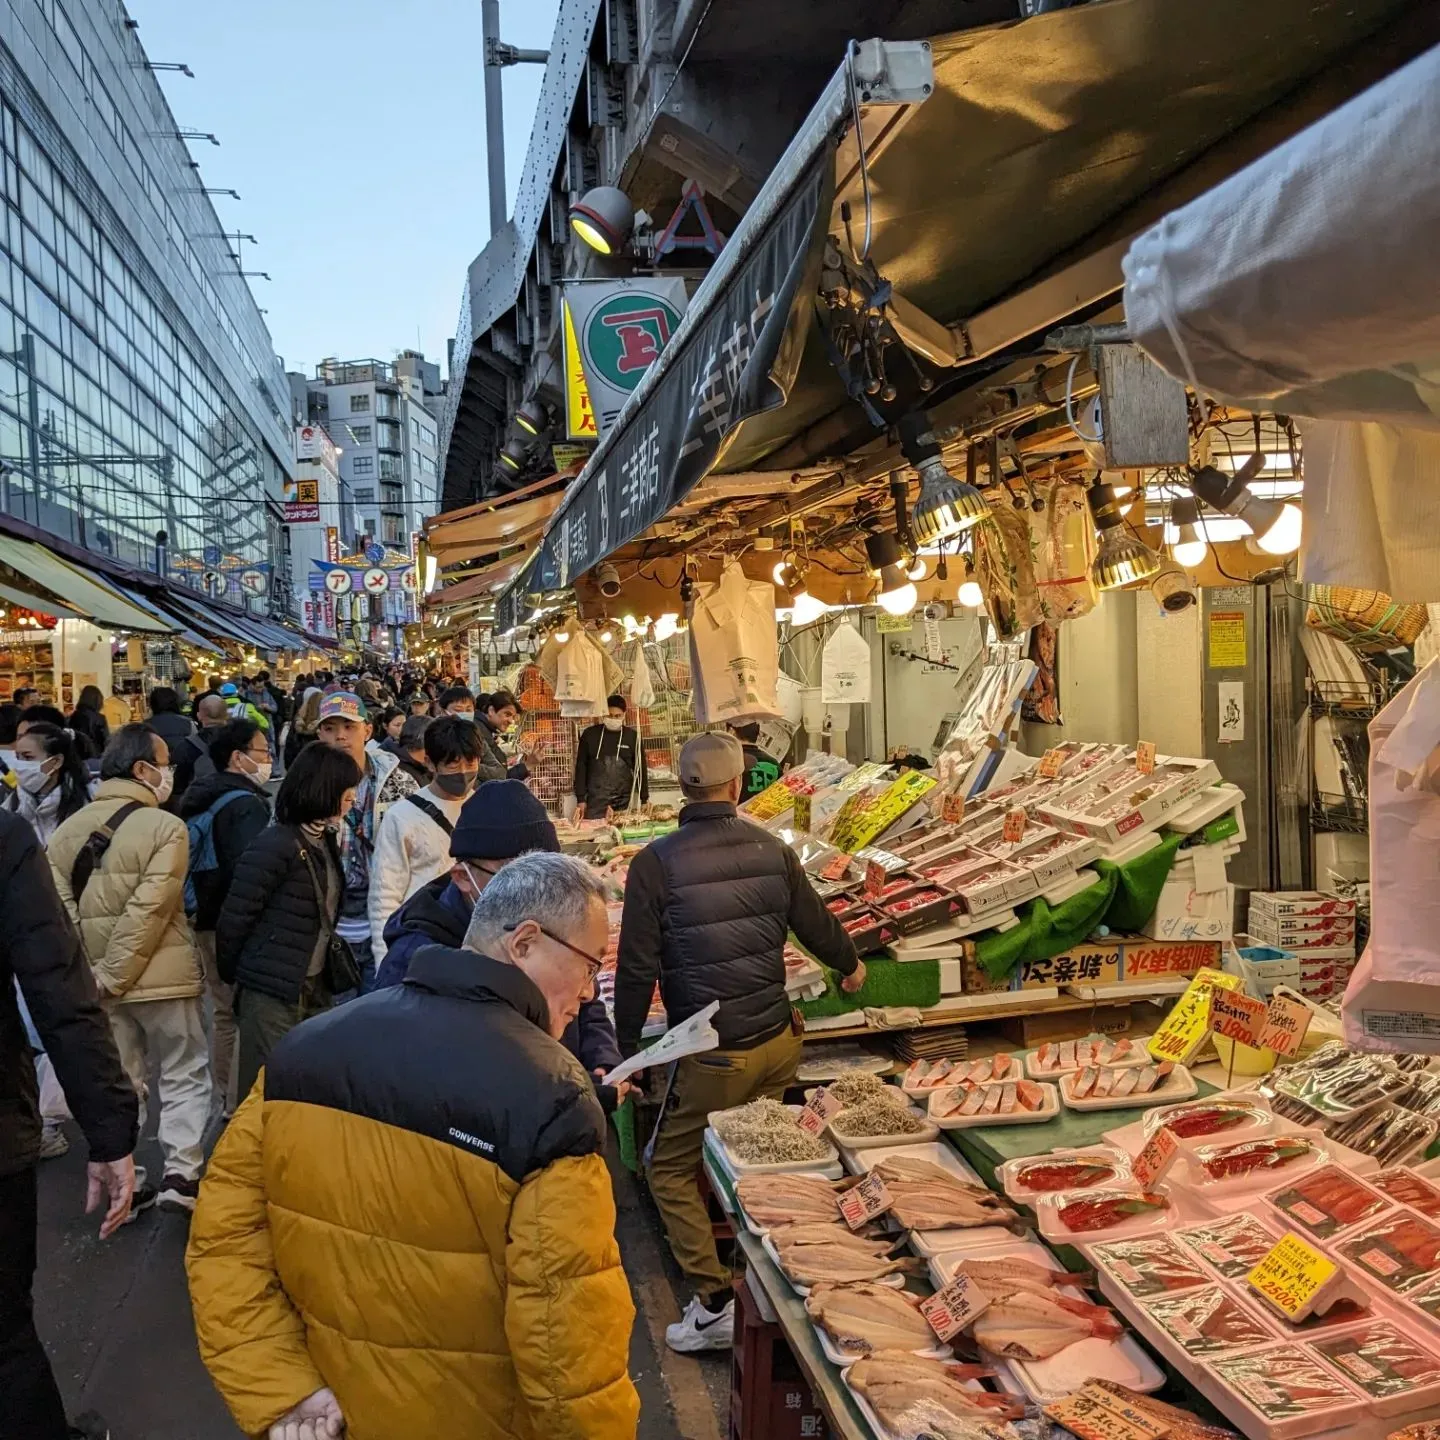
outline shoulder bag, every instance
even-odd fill
[[[317,909],[322,927],[328,931],[325,959],[320,973],[331,994],[336,995],[358,990],[362,982],[362,973],[358,962],[348,942],[336,933],[332,919],[327,914],[328,907],[326,895],[315,869],[308,845],[301,839],[300,852],[308,871],[317,902]]]
[[[92,832],[81,846],[73,862],[70,877],[72,894],[77,904],[84,890],[101,862],[121,825],[134,813],[147,807],[142,802],[132,801],[124,804],[115,811],[108,824]]]
[[[412,793],[403,798],[423,812],[441,828],[447,836],[453,836],[453,825],[438,806],[427,800],[417,793]]]

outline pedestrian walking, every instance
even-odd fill
[[[149,692],[148,701],[151,717],[147,724],[163,739],[174,754],[183,742],[196,732],[196,724],[181,712],[179,694],[170,686],[156,686]]]
[[[101,755],[109,739],[109,726],[103,714],[104,696],[96,685],[86,685],[80,692],[75,709],[66,723],[81,741],[88,757]]]
[[[317,686],[307,689],[295,708],[294,717],[288,729],[283,753],[284,767],[288,770],[301,750],[315,739],[319,721],[319,711],[323,693]]]
[[[35,724],[27,727],[24,734],[16,740],[11,768],[16,780],[16,789],[10,793],[8,805],[30,824],[43,847],[47,846],[56,829],[90,801],[89,776],[72,732],[50,724]]]
[[[196,709],[198,730],[170,749],[175,772],[170,808],[176,811],[194,780],[216,773],[208,748],[221,728],[229,722],[229,708],[225,699],[217,694],[210,694],[199,700]]]
[[[428,716],[412,716],[407,716],[398,740],[382,742],[381,748],[396,756],[401,769],[415,779],[418,786],[423,788],[434,780],[434,772],[427,760],[424,741],[427,729],[432,722]]]
[[[233,990],[238,1037],[237,1096],[244,1100],[275,1044],[304,1018],[330,1006],[337,990],[354,988],[354,975],[337,973],[333,946],[343,890],[341,862],[334,832],[352,808],[361,776],[353,758],[330,746],[309,746],[284,776],[276,800],[276,824],[260,832],[241,856],[218,915],[215,936],[218,975]]]
[[[203,975],[194,937],[183,907],[189,848],[185,823],[161,808],[170,795],[173,775],[165,742],[145,725],[134,723],[118,728],[101,758],[101,781],[93,801],[55,830],[47,852],[59,897],[79,929],[128,1076],[144,1110],[148,1072],[153,1063],[159,1067],[159,1139],[166,1163],[158,1199],[165,1208],[192,1210],[203,1163],[202,1141],[209,1110],[211,1087],[202,1000]]]
[[[615,1203],[602,1151],[606,1126],[586,1074],[556,1039],[593,990],[608,930],[602,885],[588,865],[564,855],[534,854],[518,858],[485,887],[461,947],[431,946],[416,955],[405,984],[373,993],[298,1026],[280,1044],[216,1148],[191,1231],[186,1264],[201,1356],[241,1430],[250,1435],[305,1420],[326,1436],[351,1416],[356,1435],[444,1435],[451,1440],[532,1440],[542,1436],[634,1440],[640,1403],[626,1369],[634,1310],[614,1234]]]

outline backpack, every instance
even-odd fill
[[[115,811],[108,825],[101,827],[90,834],[80,848],[72,864],[70,880],[72,893],[77,906],[85,888],[96,870],[100,865],[116,833],[125,820],[137,811],[146,808],[142,802],[131,801],[124,804]]]
[[[213,831],[215,818],[221,810],[233,800],[243,798],[248,792],[237,789],[224,791],[207,809],[186,821],[190,848],[184,891],[184,904],[187,915],[193,916],[199,906],[195,885],[195,874],[218,870],[218,859],[215,848]]]

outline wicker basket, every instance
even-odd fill
[[[1377,653],[1413,644],[1427,624],[1428,614],[1425,605],[1398,603],[1383,592],[1338,586],[1314,585],[1308,587],[1307,625],[1337,638],[1362,652]]]

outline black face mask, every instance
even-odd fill
[[[469,793],[478,778],[476,774],[451,773],[436,775],[433,784],[444,793],[452,798],[461,799]]]

